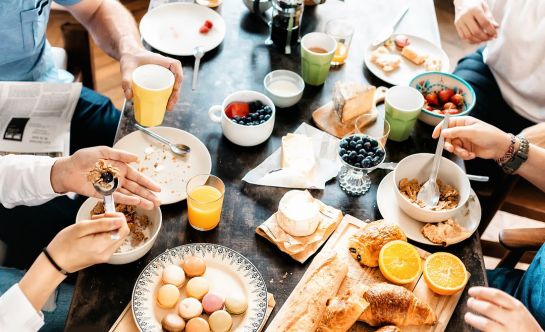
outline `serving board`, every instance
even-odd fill
[[[346,123],[342,123],[333,108],[333,100],[325,105],[314,111],[312,117],[314,122],[318,128],[338,138],[342,138],[355,132],[355,121],[357,117]],[[376,104],[384,100],[388,88],[380,86],[376,90],[374,96],[374,105],[371,114],[379,114],[376,108]],[[380,127],[380,131],[384,130]],[[384,117],[384,114],[380,115]]]
[[[274,332],[280,323],[282,318],[289,315],[286,303],[290,302],[292,297],[299,293],[300,288],[304,287],[302,281],[307,279],[309,275],[321,265],[323,261],[335,253],[349,265],[349,272],[339,288],[338,294],[343,294],[348,290],[352,288],[359,283],[370,285],[380,282],[388,282],[382,275],[379,268],[363,267],[350,255],[347,245],[349,237],[358,231],[361,227],[365,225],[365,222],[350,215],[346,215],[341,222],[336,230],[320,252],[314,259],[299,283],[295,288],[275,317],[265,332]],[[403,287],[413,292],[415,296],[429,304],[434,311],[437,317],[437,323],[433,326],[417,326],[399,327],[404,332],[444,332],[462,293],[460,292],[451,296],[444,296],[438,295],[429,289],[422,276],[414,282]],[[374,332],[377,328],[373,327],[361,322],[356,322],[349,331],[352,332]],[[417,247],[416,248],[423,261],[431,254]]]

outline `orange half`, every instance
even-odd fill
[[[439,252],[431,255],[425,260],[423,273],[425,281],[430,289],[436,293],[442,295],[452,295],[458,292],[464,288],[468,281],[468,275],[464,264],[457,256],[444,252]]]
[[[391,282],[399,285],[408,284],[416,280],[420,275],[422,271],[422,263],[420,255],[412,245],[403,241],[397,240],[387,243],[381,250],[379,256],[379,267],[384,277]]]

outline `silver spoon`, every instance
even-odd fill
[[[136,128],[137,128],[145,133],[162,142],[168,145],[169,145],[170,148],[172,152],[178,155],[182,155],[182,156],[190,153],[191,151],[190,147],[187,146],[183,144],[176,144],[172,143],[166,139],[161,136],[154,133],[143,127],[138,124],[135,124]]]
[[[94,187],[97,192],[103,196],[104,200],[104,205],[106,213],[115,213],[115,206],[113,197],[113,193],[117,190],[119,184],[118,179],[113,177],[113,176],[110,172],[102,173],[102,180],[107,183],[107,188],[105,188],[97,183],[98,184],[94,184]],[[112,231],[110,234],[112,240],[119,240],[119,235],[117,231]]]
[[[204,56],[205,52],[205,51],[204,47],[200,46],[198,46],[194,48],[193,53],[195,57],[195,61],[193,77],[192,90],[195,90],[199,68],[200,63],[200,59]]]
[[[442,154],[444,144],[444,140],[443,131],[447,129],[449,121],[450,114],[446,113],[444,117],[442,129],[441,134],[439,138],[437,147],[435,155],[433,161],[432,170],[428,181],[423,185],[418,193],[417,197],[417,201],[423,201],[427,207],[433,207],[438,205],[440,193],[439,188],[436,181]]]

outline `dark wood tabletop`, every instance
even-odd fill
[[[390,23],[405,0],[378,1],[374,0],[327,0],[326,4],[305,9],[302,26],[302,34],[324,30],[325,22],[333,18],[344,18],[357,25],[347,64],[332,69],[324,86],[318,87],[307,86],[302,99],[295,107],[278,109],[274,131],[267,141],[255,147],[239,147],[227,140],[222,134],[220,126],[210,121],[207,112],[212,105],[220,104],[227,95],[239,90],[252,90],[263,92],[263,78],[268,72],[278,69],[287,69],[300,73],[300,58],[299,47],[290,55],[280,54],[276,49],[265,46],[264,42],[268,35],[268,28],[262,20],[250,14],[241,0],[226,0],[218,10],[227,23],[227,33],[224,41],[217,49],[206,54],[202,61],[196,91],[191,90],[193,58],[180,58],[183,64],[185,77],[179,101],[173,112],[166,114],[163,125],[182,129],[198,137],[207,147],[212,157],[212,174],[219,176],[225,182],[226,190],[221,222],[213,231],[201,232],[189,227],[187,219],[187,206],[185,202],[162,206],[163,224],[160,235],[149,253],[136,262],[122,266],[100,265],[80,271],[66,326],[66,331],[108,331],[130,301],[135,280],[148,262],[167,249],[189,243],[216,243],[232,248],[244,255],[259,269],[265,280],[279,280],[288,271],[288,278],[282,283],[267,283],[268,291],[274,295],[277,304],[273,316],[283,304],[311,262],[300,264],[255,232],[256,227],[276,211],[281,198],[289,189],[253,185],[240,181],[246,173],[258,165],[280,146],[281,137],[293,131],[303,122],[312,124],[311,115],[313,111],[330,101],[334,83],[338,80],[353,82],[367,82],[376,86],[387,85],[372,75],[364,65],[364,49],[371,39]],[[431,253],[439,250],[451,252],[461,258],[472,276],[449,323],[447,332],[473,331],[462,319],[467,310],[467,290],[470,286],[487,284],[481,248],[478,234],[474,234],[470,239],[447,248],[418,245]],[[377,186],[388,171],[376,170],[370,174],[372,185],[368,193],[360,197],[349,196],[342,191],[336,179],[329,180],[325,190],[311,190],[312,195],[326,203],[358,218],[374,220],[381,218],[376,201]],[[439,45],[440,41],[433,0],[413,0],[411,8],[396,31],[423,37]],[[387,145],[387,161],[396,162],[413,153],[435,151],[436,143],[431,137],[431,127],[418,121],[409,139],[401,143],[389,141]],[[117,140],[135,130],[132,101],[125,104]]]

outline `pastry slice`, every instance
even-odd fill
[[[370,304],[362,298],[365,288],[362,284],[358,284],[353,290],[349,291],[344,295],[338,296],[327,301],[325,311],[323,315],[319,326],[316,332],[344,332],[348,331],[367,307]]]
[[[385,326],[377,330],[376,332],[402,332],[397,326],[389,325],[387,326]]]
[[[392,71],[399,67],[402,58],[398,55],[391,54],[386,47],[381,46],[371,53],[371,61],[381,68],[386,72]]]
[[[401,53],[401,55],[402,55],[414,63],[418,65],[422,65],[426,60],[428,56],[420,51],[416,49],[411,45],[409,45],[404,47]]]
[[[468,238],[471,236],[472,232],[461,226],[453,219],[449,218],[449,219],[443,222],[437,223],[429,223],[424,226],[421,230],[422,235],[433,243],[442,245],[446,247],[451,244],[459,242]]]
[[[440,71],[442,66],[442,63],[440,58],[438,57],[429,56],[426,60],[425,62],[425,66],[427,71]]]

